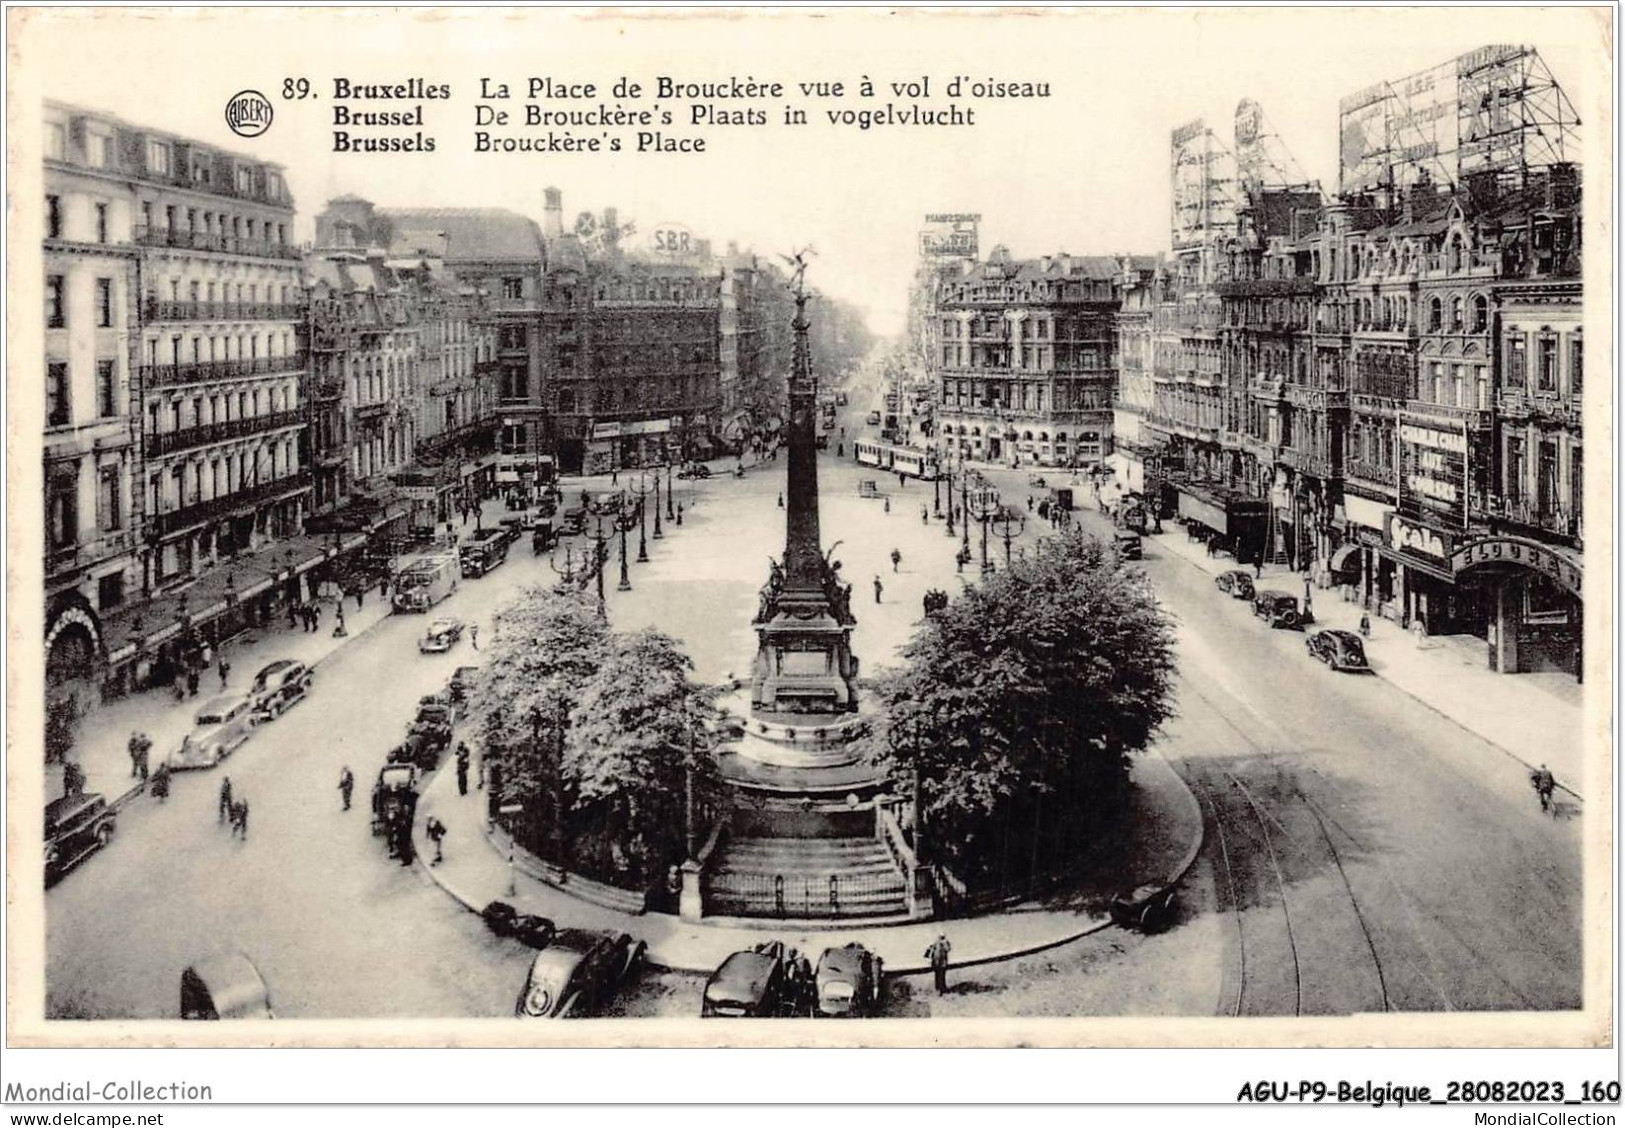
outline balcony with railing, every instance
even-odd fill
[[[415,448],[419,459],[436,459],[463,445],[475,443],[484,438],[495,434],[497,422],[493,417],[469,422],[420,440]]]
[[[147,388],[297,372],[306,366],[308,354],[297,352],[279,356],[231,360],[199,361],[175,364],[149,364],[140,367],[141,376]]]
[[[304,414],[299,411],[283,411],[216,422],[168,432],[149,433],[145,437],[145,449],[147,457],[157,457],[220,442],[305,424]]]
[[[1428,402],[1419,400],[1410,400],[1405,403],[1403,417],[1405,422],[1421,422],[1445,426],[1452,430],[1466,429],[1471,431],[1486,430],[1490,427],[1490,414],[1487,410]]]
[[[218,302],[160,300],[148,297],[143,304],[143,317],[146,322],[242,320],[300,320],[306,315],[306,307],[296,303]]]
[[[173,248],[271,258],[296,261],[302,256],[299,248],[289,244],[267,240],[170,228],[136,225],[132,230],[132,241],[140,246]]]
[[[280,499],[310,489],[311,475],[308,470],[297,473],[204,501],[199,501],[168,511],[152,515],[151,525],[161,536],[236,513],[268,501]]]

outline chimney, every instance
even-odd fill
[[[555,240],[562,238],[563,232],[562,207],[562,192],[555,187],[544,188],[544,215],[543,232],[546,239]]]

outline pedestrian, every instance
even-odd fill
[[[425,831],[426,835],[435,847],[435,858],[431,864],[438,865],[443,861],[443,841],[447,832],[443,823],[435,816],[431,815],[427,821]]]
[[[218,666],[218,671],[222,690],[227,687],[231,667],[229,662],[222,656],[219,661]]]
[[[1359,632],[1363,638],[1369,639],[1371,632],[1371,622],[1369,612],[1363,610],[1359,622]]]
[[[198,670],[194,668],[188,671],[186,678],[186,683],[188,696],[195,697],[199,689],[200,676]]]
[[[298,619],[302,612],[302,607],[293,601],[289,601],[288,608],[289,628],[297,625]]]
[[[890,558],[893,564],[894,574],[898,572],[901,559],[900,551],[895,547],[890,554]]]
[[[484,790],[486,783],[486,767],[483,754],[476,768],[476,785],[477,789]]]
[[[380,577],[380,588],[379,590],[380,598],[386,598],[388,593],[389,578],[387,573]]]
[[[357,603],[357,607],[358,611],[362,609],[364,605],[364,588],[361,586],[357,586],[354,592]]]
[[[612,468],[612,472],[611,485],[618,485],[618,468]]]
[[[900,471],[898,475],[899,486],[900,490],[906,488],[906,475]]]
[[[171,771],[166,763],[161,763],[152,775],[151,782],[151,794],[161,802],[166,800],[170,791]]]
[[[147,782],[149,775],[149,756],[152,745],[151,740],[143,733],[137,733],[136,765],[140,779],[143,783]]]
[[[874,593],[876,605],[882,603],[882,596],[883,586],[879,575],[875,575],[873,582]]]
[[[249,805],[245,797],[233,801],[231,809],[231,828],[233,836],[246,841],[248,826]]]
[[[472,647],[475,651],[478,651],[477,636],[478,638],[478,628],[477,624],[471,624],[469,633]]]
[[[885,513],[890,514],[891,508],[889,497],[883,498],[883,508]]]
[[[468,792],[468,781],[469,759],[467,750],[465,745],[459,744],[456,759],[456,774],[459,796],[466,796]]]
[[[336,619],[333,634],[334,638],[345,637],[347,633],[342,602],[336,603]]]
[[[951,945],[945,934],[941,934],[927,949],[923,955],[930,960],[936,993],[940,995],[948,991],[947,976]]]
[[[922,524],[929,526],[929,506],[922,504]]]
[[[83,794],[86,782],[85,772],[77,761],[65,761],[63,772],[63,787],[65,796],[75,796]]]
[[[1543,812],[1552,810],[1555,787],[1555,778],[1545,764],[1541,763],[1538,768],[1531,776],[1531,781],[1540,800],[1541,806]]]
[[[140,755],[140,735],[138,731],[133,731],[128,743],[128,752],[131,762],[131,777],[138,777],[140,773],[139,765]]]
[[[219,793],[217,822],[225,822],[232,812],[233,795],[232,786],[229,776],[224,776],[222,781]]]
[[[342,799],[342,808],[345,812],[351,809],[352,797],[355,780],[350,768],[346,765],[342,768],[338,786]]]
[[[1255,572],[1255,578],[1261,578],[1262,562],[1262,557],[1261,555],[1253,561]],[[1210,550],[1213,542],[1209,541]],[[1211,551],[1208,555],[1212,555]]]

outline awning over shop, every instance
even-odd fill
[[[1182,485],[1179,489],[1179,515],[1188,520],[1197,522],[1222,534],[1229,534],[1227,515],[1223,507],[1191,491]]]
[[[1357,568],[1360,545],[1349,543],[1340,546],[1334,550],[1329,559],[1329,570],[1333,573],[1338,573]]]

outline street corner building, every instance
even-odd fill
[[[1581,185],[1574,111],[1532,47],[1484,48],[1440,65],[1425,84],[1441,142],[1411,151],[1383,140],[1417,109],[1384,82],[1342,100],[1340,184],[1334,194],[1306,181],[1255,101],[1237,106],[1232,147],[1201,120],[1175,129],[1170,140],[1172,255],[1126,289],[1118,319],[1121,366],[1113,407],[1115,489],[1140,498],[1246,562],[1285,564],[1363,604],[1370,613],[1428,633],[1477,635],[1492,670],[1581,672],[1583,519]],[[1501,107],[1515,102],[1530,110],[1516,121]]]

